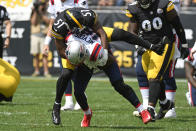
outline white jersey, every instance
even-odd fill
[[[97,66],[104,66],[106,63],[108,58],[108,54],[107,53],[103,48],[101,44],[101,41],[99,37],[95,37],[98,39],[95,40],[94,38],[96,34],[94,32],[92,35],[80,34],[70,34],[67,38],[67,43],[71,42],[72,41],[79,41],[86,46],[87,51],[88,51],[86,59],[85,58],[84,64],[87,65],[90,69],[93,68],[97,68]]]
[[[47,12],[48,11],[50,13],[51,17],[51,19],[55,19],[59,13],[65,10],[66,9],[75,7],[79,7],[88,8],[88,1],[86,0],[65,0],[65,2],[63,2],[60,0],[49,0],[49,4]]]

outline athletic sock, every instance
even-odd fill
[[[88,109],[84,111],[84,114],[87,115],[91,114],[91,111],[89,107]]]
[[[143,111],[144,109],[143,105],[141,104],[136,108],[139,113]]]

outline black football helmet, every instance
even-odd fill
[[[67,23],[68,23],[69,27],[71,30],[75,28],[79,28],[82,29],[83,27],[83,23],[84,19],[81,13],[79,12],[81,11],[79,11],[74,8],[70,9],[65,10],[65,14],[64,15],[65,18]]]
[[[150,7],[151,5],[155,0],[137,0],[139,5],[144,9],[146,9]]]

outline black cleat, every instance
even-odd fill
[[[52,120],[55,125],[59,125],[61,122],[60,116],[60,112],[61,104],[55,104],[54,102],[52,113]]]
[[[173,102],[169,100],[168,100],[166,104],[163,104],[159,103],[160,105],[160,109],[156,117],[156,120],[160,120],[160,119],[164,118],[165,115],[168,111],[169,110],[173,108],[174,108],[174,102]]]
[[[151,122],[155,122],[155,112],[153,108],[149,107],[148,106],[147,111],[150,113],[151,117]]]

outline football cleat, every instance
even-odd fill
[[[60,116],[60,109],[61,105],[59,104],[54,104],[52,114],[52,120],[55,125],[59,125],[61,121]]]
[[[137,117],[141,117],[140,113],[137,111],[133,111],[133,116]]]
[[[152,120],[151,114],[147,111],[149,110],[143,110],[140,114],[141,117],[144,124],[146,124]]]
[[[80,110],[81,109],[80,105],[76,102],[75,107],[74,105],[74,110]]]
[[[61,110],[65,111],[68,110],[73,110],[74,108],[74,104],[72,103],[68,104],[66,103],[62,108],[61,106]]]
[[[157,120],[164,118],[166,113],[168,112],[168,110],[172,109],[174,106],[174,102],[173,102],[169,100],[165,103],[167,104],[163,104],[159,103],[160,105],[160,109],[156,117],[156,121]]]
[[[167,113],[166,113],[164,118],[176,118],[176,115],[175,108],[170,109]]]
[[[92,111],[91,109],[91,114],[86,115],[85,113],[83,119],[81,123],[81,127],[89,127],[90,125],[90,123],[92,115]]]
[[[148,106],[147,110],[150,114],[151,118],[151,122],[155,122],[155,110],[153,108],[149,107]]]

